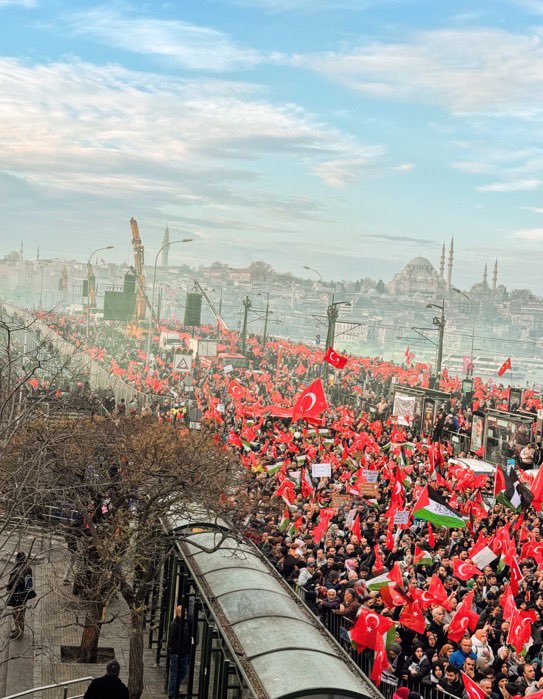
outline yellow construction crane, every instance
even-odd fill
[[[132,245],[134,253],[134,261],[135,259],[134,269],[136,278],[137,290],[135,314],[135,319],[137,323],[145,318],[146,312],[146,307],[148,304],[145,291],[144,260],[144,247],[142,243],[137,222],[134,218],[130,218],[130,223],[132,234]]]

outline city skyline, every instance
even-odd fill
[[[0,204],[1,246],[5,255],[23,239],[27,250],[41,249],[42,257],[85,256],[98,245],[115,245],[106,258],[116,262],[131,259],[129,216],[139,219],[148,264],[153,261],[168,223],[172,240],[190,234],[194,243],[170,250],[170,264],[208,265],[218,258],[239,268],[263,258],[280,271],[303,276],[303,264],[318,268],[327,279],[390,278],[410,259],[422,254],[438,270],[442,243],[455,236],[455,284],[465,287],[482,277],[483,266],[500,259],[500,280],[510,288],[526,287],[543,294],[538,267],[543,263],[540,146],[543,4],[533,0],[504,0],[474,10],[471,2],[386,1],[210,0],[184,7],[169,2],[161,5],[23,0],[0,0],[0,19],[6,30],[0,55],[3,109],[0,115]]]

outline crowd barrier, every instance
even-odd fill
[[[118,377],[113,375],[86,353],[65,340],[45,323],[26,310],[14,306],[8,302],[3,302],[2,306],[4,311],[13,319],[20,318],[25,327],[26,336],[25,345],[27,351],[36,351],[43,344],[50,344],[65,364],[69,366],[70,371],[76,380],[83,379],[88,382],[92,391],[109,390],[113,393],[117,404],[123,399],[127,404],[134,400],[138,403],[138,407],[144,407],[161,398],[138,390]]]
[[[360,652],[353,646],[348,633],[354,623],[345,617],[335,614],[330,609],[316,610],[314,599],[314,594],[309,593],[302,587],[296,585],[295,590],[299,597],[321,622],[361,670],[369,677],[372,670],[374,658],[374,652],[368,649]],[[411,691],[419,693],[425,699],[459,699],[459,698],[433,686],[426,684],[414,679],[404,680],[397,680],[390,671],[384,673],[378,689],[386,699],[392,699],[393,695],[400,686],[407,686]]]

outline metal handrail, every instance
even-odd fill
[[[27,696],[35,693],[36,692],[45,691],[62,687],[66,687],[70,685],[79,683],[84,682],[92,681],[94,679],[92,676],[88,676],[77,679],[65,681],[58,683],[39,687],[6,696],[2,699],[16,699],[20,697]],[[66,699],[67,695],[67,690],[65,690],[64,697]]]

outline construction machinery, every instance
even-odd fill
[[[197,280],[194,280],[195,287],[197,288],[205,299],[209,306],[217,322],[220,331],[228,331],[226,324],[221,316],[217,311],[214,304],[209,297],[204,289]]]

